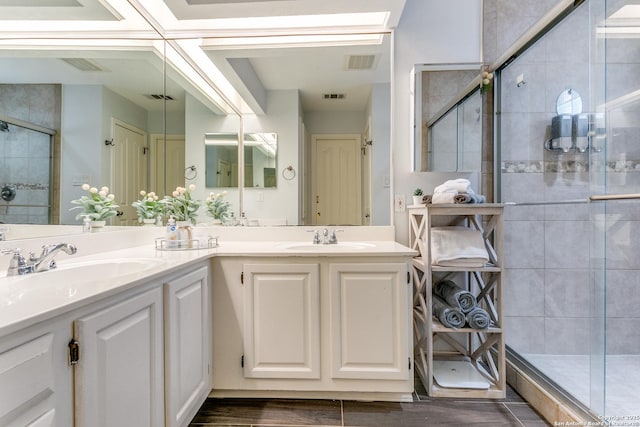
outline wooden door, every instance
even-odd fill
[[[162,316],[163,304],[161,288],[155,288],[84,317],[74,322],[74,336],[80,345],[80,357],[74,375],[76,426],[119,427],[123,426],[154,427],[164,425],[164,393],[163,380],[164,370]]]
[[[112,123],[112,137],[113,143],[111,154],[112,185],[111,192],[115,195],[119,213],[112,221],[112,225],[138,225],[137,212],[130,204],[139,198],[139,191],[147,188],[147,178],[146,133],[143,131],[125,123],[114,119]]]
[[[361,225],[361,164],[360,135],[352,134],[348,135],[312,135],[312,157],[311,161],[312,179],[312,199],[313,213],[312,224],[317,225]]]
[[[244,376],[248,378],[298,378],[315,379],[320,378],[320,301],[319,266],[315,264],[244,264],[243,269],[245,287],[244,292]]]
[[[150,181],[148,191],[155,191],[161,198],[165,195],[171,195],[177,186],[185,187],[185,140],[184,135],[152,135],[152,155]]]

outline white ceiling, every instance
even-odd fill
[[[23,31],[31,38],[43,27],[42,21],[54,24],[49,33],[43,33],[42,38],[56,38],[68,33],[70,20],[85,26],[81,36],[90,37],[95,27],[97,37],[130,37],[132,33],[122,30],[131,23],[142,37],[149,37],[148,24],[137,15],[131,6],[141,8],[140,4],[163,3],[177,19],[172,28],[185,28],[195,35],[199,27],[206,29],[207,19],[262,17],[277,15],[307,15],[387,11],[389,19],[384,27],[376,30],[388,31],[398,24],[405,0],[198,0],[111,0],[107,2],[103,0],[0,0],[0,41]],[[304,108],[315,110],[334,108],[345,110],[361,109],[368,97],[371,82],[390,82],[390,45],[388,35],[381,45],[358,46],[252,49],[230,50],[206,50],[207,54],[227,76],[230,81],[239,83],[239,77],[231,74],[232,68],[224,64],[226,57],[247,58],[265,89],[300,89]],[[159,103],[148,99],[145,95],[158,92],[158,60],[145,49],[138,59],[131,59],[131,52],[125,50],[120,59],[115,48],[76,51],[61,46],[15,54],[14,46],[8,50],[0,46],[0,83],[23,80],[47,82],[101,82],[148,109],[157,109]],[[346,71],[343,66],[346,56],[372,54],[377,56],[376,69],[368,71]],[[80,73],[58,59],[62,57],[76,57],[89,58],[109,71]],[[346,93],[346,99],[328,104],[321,99],[322,93]],[[169,94],[181,100],[178,87],[169,82]],[[279,33],[298,33],[296,28],[285,29]],[[245,30],[249,33],[256,28],[234,30],[235,35]],[[245,96],[247,90],[240,85],[238,91]],[[22,59],[9,59],[17,56]]]

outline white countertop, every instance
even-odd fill
[[[154,243],[113,249],[117,245],[112,242],[95,243],[87,236],[79,237],[78,254],[71,256],[61,253],[56,257],[58,269],[20,276],[0,277],[0,337],[23,328],[151,281],[155,278],[165,277],[178,269],[218,256],[285,257],[395,257],[414,256],[418,253],[401,244],[389,240],[355,241],[344,241],[337,245],[311,245],[307,234],[304,240],[278,241],[252,241],[248,240],[236,241],[221,240],[218,248],[186,250],[156,250]],[[103,246],[105,250],[90,250],[88,255],[81,255],[83,246],[91,243]],[[68,272],[75,267],[80,274]],[[6,267],[0,274],[5,276]]]

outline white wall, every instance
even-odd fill
[[[259,116],[243,116],[244,133],[257,131],[276,132],[278,136],[277,173],[277,188],[244,188],[243,207],[247,218],[286,218],[288,224],[298,224],[298,173],[292,181],[283,180],[281,170],[291,164],[298,170],[298,107],[299,99],[297,90],[268,91],[267,114]],[[197,178],[192,181],[196,186],[195,197],[204,200],[211,191],[220,192],[219,188],[205,188],[204,134],[210,132],[226,132],[237,133],[239,122],[237,116],[216,116],[206,107],[188,94],[185,107],[186,113],[185,133],[186,141],[186,164],[195,166],[199,172]],[[232,204],[232,208],[238,217],[239,198],[237,189],[228,189],[228,199]],[[201,209],[198,219],[203,222],[209,220]],[[264,214],[265,206],[269,206],[269,215]]]
[[[68,211],[73,206],[70,201],[78,198],[84,193],[80,187],[84,181],[100,187],[104,178],[102,174],[102,159],[107,150],[103,141],[111,136],[104,134],[102,122],[102,86],[94,85],[64,85],[62,89],[61,149],[60,210],[60,218],[61,224],[81,224],[74,219],[78,211]]]
[[[469,0],[407,0],[394,37],[394,77],[392,158],[394,194],[402,195],[409,201],[414,188],[419,186],[427,192],[450,177],[463,177],[474,178],[464,174],[412,173],[411,154],[412,132],[410,128],[410,76],[412,68],[415,64],[428,64],[481,62],[482,2]],[[396,241],[408,244],[408,218],[406,212],[394,212],[394,223],[396,230]]]
[[[389,154],[391,149],[391,110],[390,106],[391,96],[389,84],[373,84],[370,104],[372,145],[371,172],[371,225],[387,225],[391,224],[389,200],[391,199],[390,182],[391,183]]]
[[[278,139],[278,148],[276,164],[276,170],[277,188],[244,188],[243,207],[248,219],[270,218],[275,219],[286,218],[289,225],[295,225],[299,223],[299,204],[300,204],[298,188],[300,184],[299,148],[298,144],[299,132],[299,95],[297,90],[267,91],[267,107],[265,115],[243,116],[243,122],[244,132],[276,132]],[[291,164],[297,172],[295,178],[291,180],[285,180],[282,175],[282,170]],[[265,207],[269,207],[267,216],[265,213]]]
[[[205,154],[204,137],[205,133],[225,132],[237,134],[239,126],[239,118],[233,115],[223,116],[216,115],[209,109],[188,93],[186,94],[185,109],[185,165],[195,165],[198,173],[195,179],[187,182],[187,186],[192,183],[196,185],[194,193],[194,198],[202,200],[206,199],[211,191],[219,192],[225,189],[228,193],[227,199],[231,204],[232,211],[239,218],[239,193],[237,189],[228,188],[224,189],[205,188]],[[198,222],[206,222],[212,220],[206,216],[204,209],[201,209],[197,217]]]

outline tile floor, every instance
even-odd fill
[[[495,427],[504,426],[533,427],[550,426],[517,394],[509,388],[506,399],[499,400],[428,398],[423,390],[417,390],[414,396],[414,402],[403,403],[387,402],[367,402],[318,400],[272,399],[208,399],[192,421],[189,427],[222,426],[355,426],[396,427],[417,427],[448,426],[455,427],[488,426]]]

